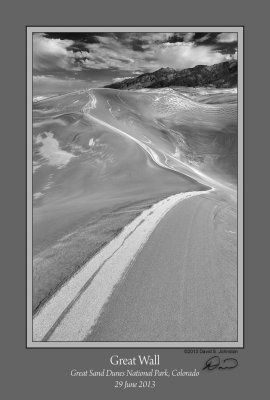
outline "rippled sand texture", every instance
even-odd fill
[[[210,187],[224,188],[235,193],[237,177],[237,94],[232,90],[178,89],[127,91],[109,89],[92,89],[38,101],[33,104],[33,217],[34,231],[33,310],[37,309],[61,284],[143,210],[149,207],[155,202],[172,194],[189,191],[204,190]]]

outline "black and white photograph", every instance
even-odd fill
[[[27,326],[27,347],[239,347],[243,344],[243,27],[217,27],[139,28],[89,27],[27,27]]]

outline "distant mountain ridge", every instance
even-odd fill
[[[152,73],[146,73],[133,78],[131,78],[105,86],[106,88],[124,89],[158,88],[172,86],[202,87],[207,86],[212,86],[218,88],[231,88],[237,86],[238,70],[238,64],[236,60],[231,60],[209,66],[205,65],[198,65],[192,68],[184,69],[180,71],[170,68],[162,68]]]

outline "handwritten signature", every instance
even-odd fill
[[[216,369],[220,370],[233,369],[237,367],[238,365],[238,361],[234,358],[226,358],[222,360],[221,360],[219,356],[214,356],[210,358],[205,362],[205,364],[202,370],[207,370],[211,371]]]

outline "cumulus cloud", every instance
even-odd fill
[[[162,42],[162,40],[167,40],[169,34],[154,34],[151,38],[151,46],[147,45],[147,49],[143,52],[134,51],[132,48],[126,46],[127,41],[121,41],[113,37],[105,37],[101,38],[102,44],[92,44],[88,45],[89,52],[82,64],[84,68],[91,68],[95,69],[106,68],[129,71],[133,74],[136,70],[141,73],[153,71],[161,67],[165,67],[169,66],[175,68],[180,69],[192,67],[198,64],[204,64],[209,65],[226,60],[225,55],[215,51],[214,46],[196,46],[194,42],[187,41],[192,39],[195,33],[187,33],[184,37],[184,41],[175,43]],[[146,41],[148,35],[143,35],[142,40]],[[129,41],[135,39],[130,36]]]
[[[97,36],[99,43],[85,43],[85,51],[71,51],[76,47],[74,40],[64,39],[49,38],[42,34],[38,34],[34,35],[33,48],[33,67],[36,72],[49,73],[56,70],[63,71],[76,71],[96,69],[97,70],[104,69],[128,71],[132,74],[148,72],[160,67],[158,62],[162,59],[164,53],[163,43],[172,44],[167,42],[171,34],[167,33],[121,33],[104,36]],[[194,33],[186,33],[183,37],[183,45],[189,46]],[[170,66],[170,58],[165,64]],[[172,53],[175,48],[173,48],[167,53]],[[186,60],[185,65],[191,66]]]
[[[107,68],[119,70],[126,70],[133,69],[132,65],[134,64],[134,54],[133,50],[127,48],[120,42],[114,38],[102,38],[102,44],[90,44],[87,46],[88,50],[87,56],[81,61],[81,67],[89,69],[107,69]]]
[[[55,69],[64,70],[76,70],[80,69],[75,63],[76,57],[74,52],[67,49],[75,43],[71,40],[50,39],[41,34],[34,34],[33,37],[33,66],[34,70],[41,71],[55,71]]]
[[[178,69],[183,69],[193,67],[199,64],[210,65],[221,62],[226,60],[226,55],[216,51],[214,49],[212,46],[197,46],[193,43],[177,42],[179,43],[168,43],[164,45],[159,47],[156,51],[155,55],[158,62],[161,66],[169,66]]]
[[[223,33],[222,33],[218,35],[217,34],[216,40],[217,42],[222,43],[227,43],[236,42],[237,40],[237,33],[231,32],[227,32]]]

